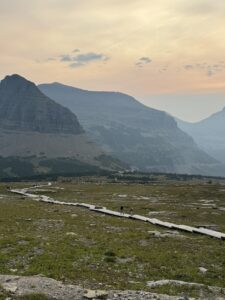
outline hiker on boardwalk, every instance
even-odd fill
[[[124,207],[122,205],[120,208],[121,213],[123,213]]]

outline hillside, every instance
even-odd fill
[[[1,166],[0,177],[29,176],[41,174],[58,173],[74,173],[82,171],[97,170],[102,167],[108,169],[119,167],[119,162],[112,158],[105,155],[105,153],[88,138],[78,120],[76,116],[68,109],[56,103],[41,92],[33,83],[18,75],[13,75],[6,78],[0,82],[0,164]]]
[[[82,125],[96,143],[102,146],[104,150],[129,164],[135,169],[147,171],[157,171],[164,172],[214,174],[221,175],[225,170],[218,170],[217,162],[197,147],[192,138],[178,128],[174,119],[164,112],[149,108],[140,103],[132,97],[121,93],[109,92],[99,92],[87,91],[63,85],[59,83],[39,85],[40,90],[45,94],[53,99],[57,102],[67,107],[72,111],[76,113]]]
[[[224,132],[225,122],[225,107],[222,111],[215,113],[209,117],[199,122],[194,123],[190,123],[179,120],[177,120],[178,126],[184,131],[191,135],[197,143],[203,150],[216,159],[224,163],[225,163],[225,136]]]

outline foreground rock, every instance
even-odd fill
[[[72,285],[66,285],[56,280],[40,276],[23,277],[17,276],[4,275],[0,275],[0,284],[5,291],[10,292],[11,298],[12,300],[14,296],[20,296],[30,294],[42,294],[46,295],[49,299],[64,300],[99,299],[136,300],[141,300],[139,299],[148,300],[154,299],[157,300],[175,300],[190,299],[192,298],[172,297],[174,296],[161,295],[140,291],[114,291],[86,290],[81,287]]]

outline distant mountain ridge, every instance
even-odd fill
[[[190,123],[182,121],[177,119],[177,123],[180,128],[191,136],[192,136],[199,146],[210,155],[221,162],[225,163],[225,108],[218,112],[213,114],[207,118],[201,121],[194,123]]]
[[[7,76],[7,77],[1,81],[0,86],[0,177],[15,177],[24,175],[28,176],[46,174],[60,174],[92,171],[102,169],[121,169],[121,163],[117,160],[107,155],[87,136],[74,113],[49,98],[40,91],[33,83],[18,75]]]
[[[121,93],[87,91],[64,85],[57,83],[39,85],[40,90],[60,104],[67,107],[72,111],[76,113],[82,125],[92,139],[104,148],[104,150],[120,159],[136,169],[147,171],[200,174],[225,174],[224,169],[217,165],[217,161],[205,153],[197,147],[192,138],[178,128],[175,120],[164,112],[149,108],[145,106],[132,97]]]

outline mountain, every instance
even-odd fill
[[[27,176],[52,173],[56,174],[69,173],[74,173],[82,171],[92,171],[101,168],[109,168],[119,167],[119,162],[113,158],[109,157],[93,142],[89,138],[84,131],[77,118],[69,109],[62,106],[49,98],[40,91],[33,83],[18,75],[12,75],[5,78],[0,84],[0,177]]]
[[[82,134],[84,131],[78,121],[76,116],[67,109],[48,98],[31,82],[26,80],[18,75],[14,75],[12,76],[8,76],[0,83],[0,128],[5,130],[28,131],[43,133],[75,134]]]
[[[201,121],[194,123],[190,123],[179,120],[177,120],[178,126],[184,131],[191,135],[200,147],[210,155],[221,162],[225,163],[225,134],[224,130],[225,126],[225,108],[221,111],[213,114],[209,117]]]
[[[135,169],[147,171],[201,174],[221,174],[222,171],[217,169],[218,165],[216,161],[197,147],[193,139],[177,127],[176,121],[166,113],[145,106],[132,97],[121,93],[113,92],[99,92],[83,90],[57,83],[39,85],[39,89],[45,94],[60,104],[66,106],[72,111],[76,113],[82,125],[96,143],[102,146],[105,151],[130,165]]]

